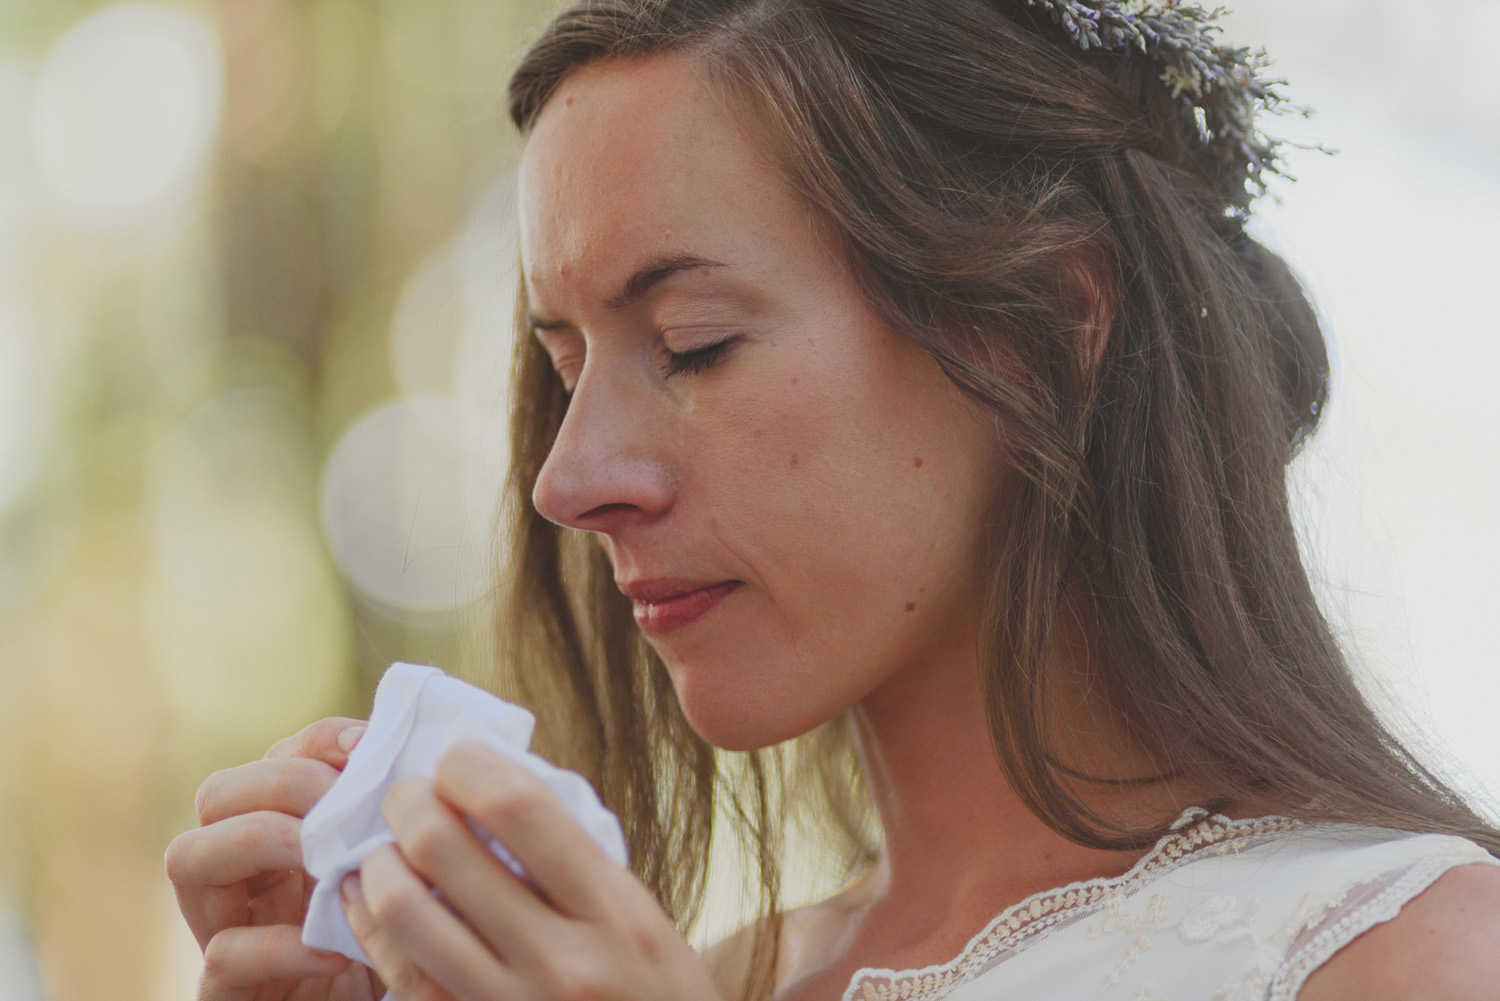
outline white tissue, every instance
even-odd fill
[[[529,712],[431,667],[396,662],[387,670],[377,689],[369,724],[339,778],[304,818],[301,834],[305,870],[317,880],[309,901],[301,940],[310,947],[339,952],[361,963],[370,963],[348,927],[339,899],[339,884],[347,874],[358,869],[373,850],[396,840],[381,813],[381,803],[393,783],[407,777],[432,777],[438,760],[452,745],[467,741],[477,742],[518,762],[544,781],[609,857],[623,867],[628,859],[618,819],[601,804],[591,785],[581,775],[558,768],[527,751],[535,721]],[[523,880],[527,875],[509,851],[470,820],[497,856]]]

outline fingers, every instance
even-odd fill
[[[306,900],[314,881],[305,872],[281,870],[253,877],[248,884],[249,895],[246,906],[250,925],[301,924],[306,913]]]
[[[457,744],[438,761],[434,789],[440,798],[471,817],[513,853],[547,899],[565,915],[586,918],[601,916],[607,909],[607,902],[629,894],[622,882],[638,889],[632,876],[609,859],[542,780],[517,763],[476,743]]]
[[[268,983],[281,980],[295,981],[334,977],[351,967],[351,961],[342,955],[311,949],[301,943],[301,928],[292,924],[265,927],[233,927],[224,929],[214,936],[205,949],[203,982],[199,997],[205,1001],[246,1001],[256,996],[257,989]]]
[[[349,754],[364,731],[367,723],[351,718],[330,717],[315,722],[296,734],[278,742],[269,749],[266,755],[266,759],[293,757],[311,758],[324,762],[337,769],[342,769],[347,762]]]
[[[480,943],[471,930],[433,896],[428,886],[410,870],[395,847],[388,845],[374,851],[362,867],[360,875],[347,877],[340,889],[350,927],[393,995],[409,1001],[442,998],[485,999],[517,996],[515,977]]]
[[[195,804],[202,828],[180,836],[168,847],[165,862],[181,910],[205,954],[204,998],[253,998],[268,984],[287,979],[289,992],[300,981],[332,978],[350,965],[344,957],[329,957],[301,945],[299,926],[312,882],[303,870],[299,821],[333,784],[367,725],[361,720],[329,717],[274,745],[263,760],[217,773],[202,783]],[[362,966],[359,979],[368,979]],[[369,994],[367,982],[360,996]]]
[[[530,887],[523,884],[482,842],[463,817],[435,796],[432,781],[406,780],[394,784],[381,809],[398,840],[401,857],[423,879],[438,889],[450,904],[503,959],[531,953],[557,930],[558,918]]]
[[[339,770],[326,762],[310,758],[290,757],[257,761],[214,773],[198,788],[196,807],[200,824],[207,826],[229,817],[257,811],[274,811],[302,818],[339,776]]]
[[[200,786],[195,803],[202,828],[180,836],[169,846],[165,861],[181,910],[203,949],[218,931],[232,925],[265,925],[300,922],[306,886],[298,821],[327,790],[340,773],[332,764],[311,758],[283,757],[251,763],[215,773]],[[338,748],[338,740],[358,721],[324,720],[300,733],[301,744],[283,742],[282,750],[314,748],[320,741]]]
[[[223,887],[245,880],[264,872],[301,869],[300,821],[294,817],[272,811],[259,811],[225,819],[212,827],[189,831],[175,840],[168,852],[168,870],[174,881]]]
[[[220,929],[245,923],[248,918],[248,889],[244,882],[262,873],[301,870],[300,820],[277,812],[260,811],[224,820],[208,828],[190,831],[173,840],[166,853],[166,868],[177,895],[179,906],[203,948]]]

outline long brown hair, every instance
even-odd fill
[[[1029,808],[1061,835],[1095,848],[1143,847],[1163,831],[1122,827],[1091,809],[1058,755],[1048,722],[1061,684],[1049,654],[1066,597],[1097,626],[1099,649],[1087,667],[1115,722],[1167,774],[1207,791],[1208,805],[1269,799],[1294,816],[1465,835],[1500,855],[1500,834],[1402,747],[1367,705],[1317,604],[1299,555],[1285,487],[1285,467],[1314,428],[1327,398],[1328,360],[1314,312],[1287,265],[1244,233],[1243,193],[1206,149],[1191,111],[1140,57],[1080,52],[1018,0],[584,0],[559,15],[525,55],[510,84],[510,115],[524,135],[565,76],[593,60],[688,53],[735,102],[793,187],[837,235],[869,300],[996,418],[1019,473],[988,527],[981,665],[998,764]],[[743,821],[761,868],[768,954],[774,954],[779,754],[740,758],[740,782],[726,782],[720,756],[687,727],[663,667],[637,633],[599,547],[538,517],[528,499],[567,406],[563,391],[534,338],[519,338],[510,500],[516,545],[500,632],[517,692],[540,711],[545,750],[591,777],[626,825],[638,873],[683,924],[700,902],[716,795]],[[815,755],[829,797],[822,811],[845,831],[854,862],[871,855],[857,775],[836,729],[824,728]],[[746,995],[771,989],[765,962]]]

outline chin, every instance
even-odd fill
[[[697,679],[697,685],[674,670],[672,675],[679,702],[688,723],[701,738],[714,747],[727,751],[750,751],[765,748],[799,736],[815,728],[824,718],[805,715],[808,707],[796,698],[776,698],[764,685],[751,692],[740,691],[738,686],[720,686]]]
[[[786,738],[778,736],[778,728],[761,719],[756,707],[747,707],[737,700],[699,696],[695,698],[692,692],[685,700],[679,687],[679,702],[687,721],[697,735],[715,748],[727,751],[750,751],[770,746]]]
[[[764,630],[742,628],[679,636],[652,644],[666,668],[683,714],[695,733],[712,746],[727,751],[748,751],[769,747],[807,733],[848,707],[843,700],[860,696],[857,686],[829,684],[842,673],[833,666],[798,649],[798,645],[767,636]]]

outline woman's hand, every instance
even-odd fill
[[[477,744],[460,744],[441,758],[434,780],[408,780],[395,784],[382,807],[399,844],[378,850],[343,885],[344,908],[352,929],[381,977],[400,1001],[569,1001],[573,999],[665,1001],[719,999],[707,968],[635,877],[606,857],[541,780],[519,765]],[[501,841],[523,865],[534,886],[519,880],[471,830],[465,814]]]
[[[301,818],[334,782],[365,725],[358,720],[329,717],[274,745],[263,760],[213,774],[199,788],[195,802],[201,827],[178,836],[168,848],[165,861],[182,912],[204,952],[205,965],[199,991],[199,1001],[376,1001],[384,990],[367,969],[342,956],[308,948],[301,943],[301,926],[313,881],[303,869],[300,835]]]

